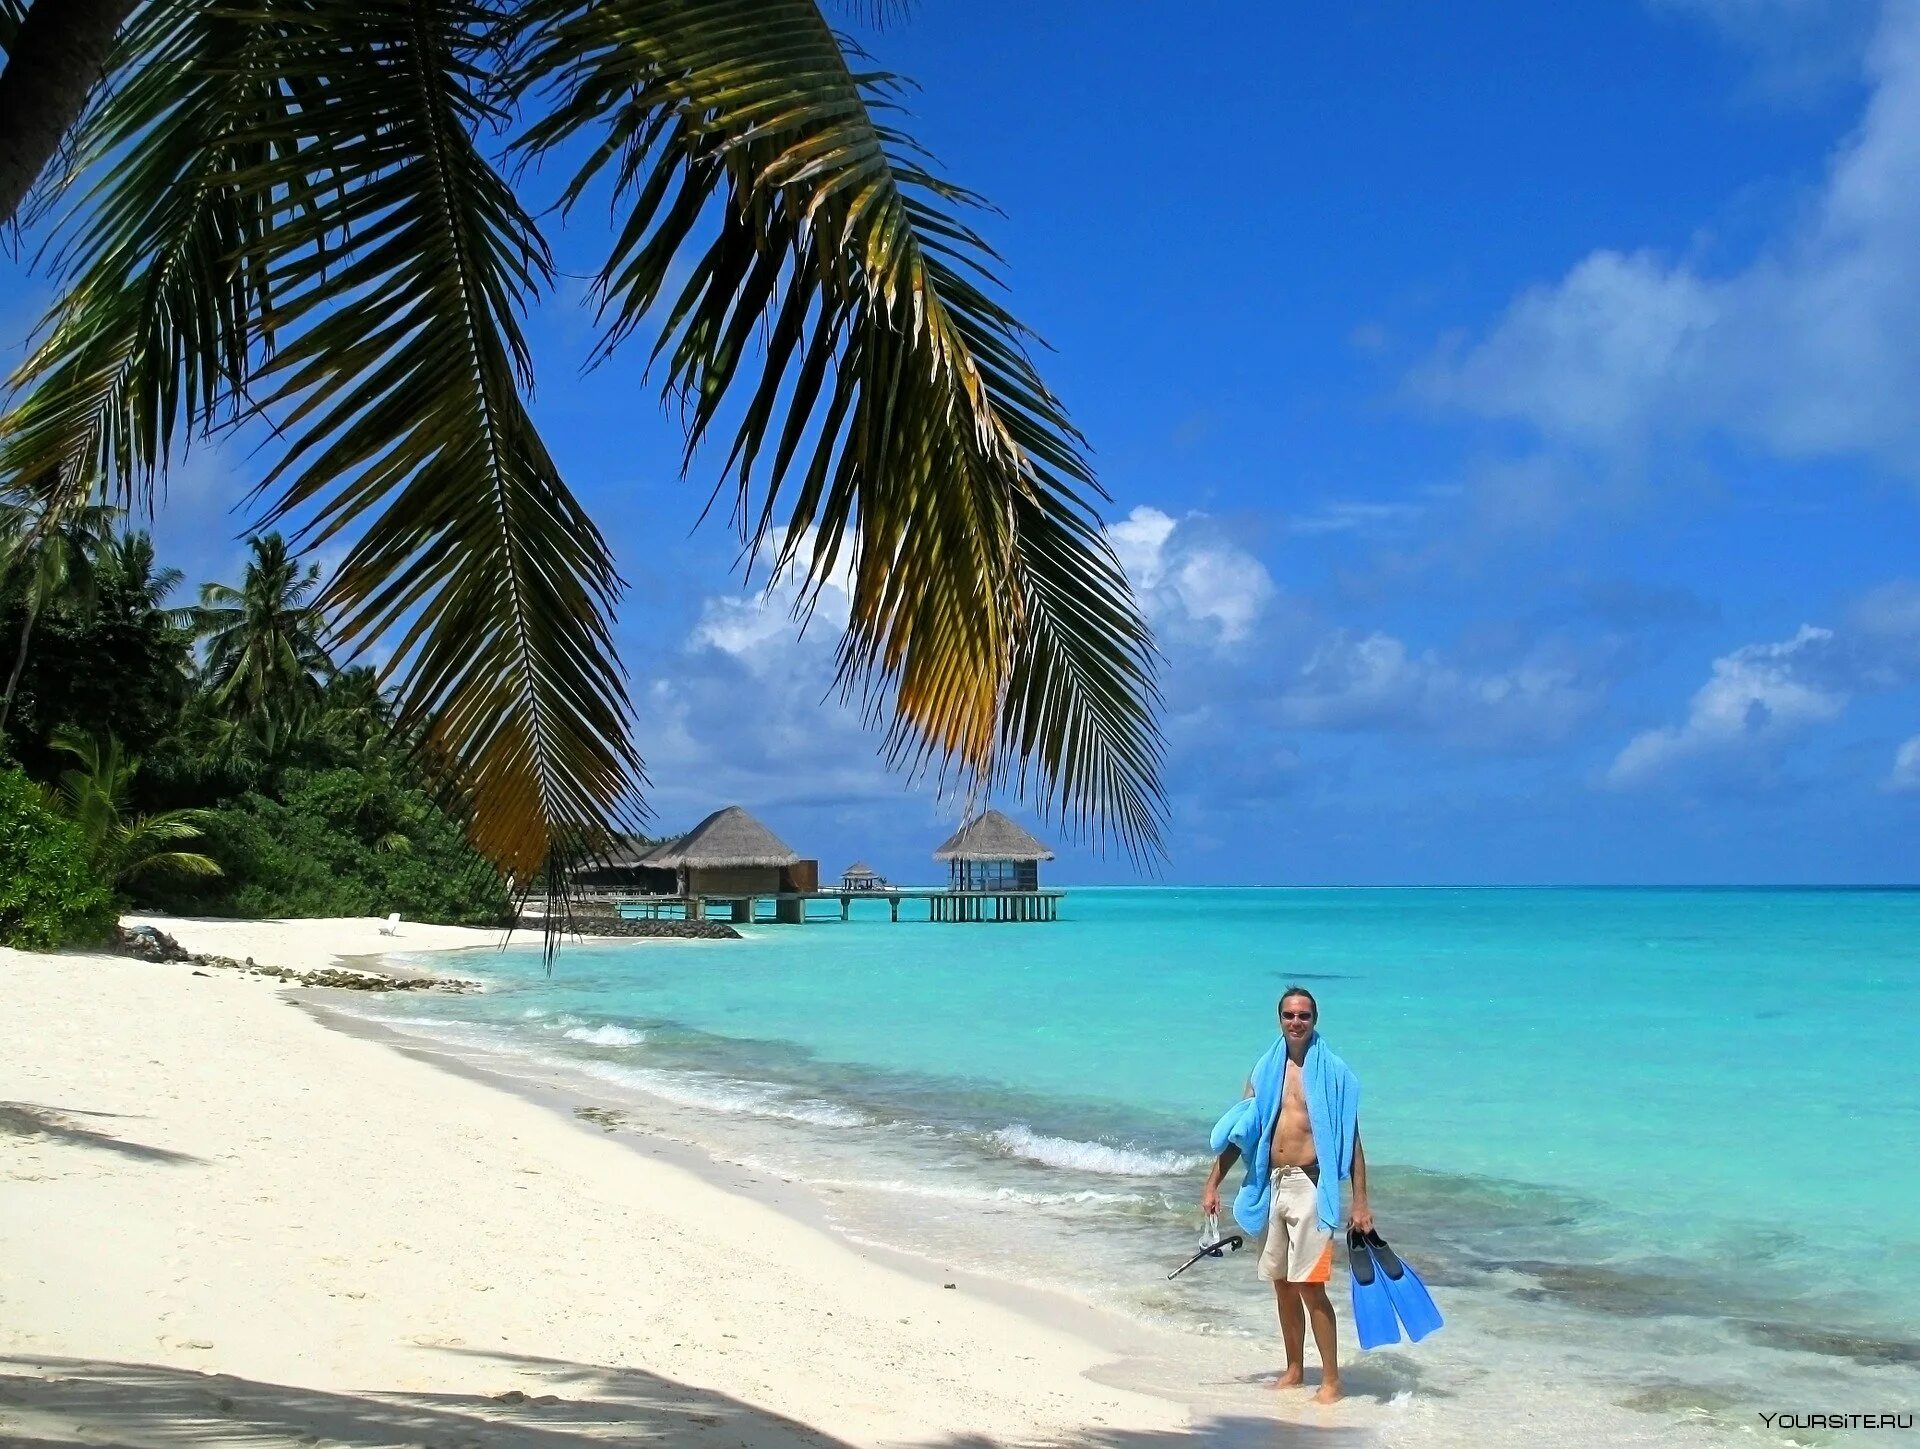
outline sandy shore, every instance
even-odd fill
[[[765,1204],[628,1148],[520,1098],[316,1022],[280,985],[259,978],[96,956],[0,953],[0,998],[9,1044],[0,1067],[0,1444],[420,1445],[547,1449],[570,1443],[1155,1445],[1181,1439],[1348,1445],[1353,1432],[1212,1415],[1096,1381],[1108,1355],[1088,1341],[973,1293],[908,1274]],[[498,933],[404,924],[398,940],[378,935],[377,922],[156,922],[190,948],[311,970],[345,956],[498,944]]]
[[[385,955],[500,947],[507,938],[505,930],[401,922],[390,936],[383,918],[264,921],[129,915],[121,918],[125,927],[152,926],[176,938],[190,952],[214,954],[302,971],[363,964],[363,959]],[[516,944],[538,943],[540,930],[521,928],[511,937]],[[448,962],[447,974],[457,974],[456,960]]]

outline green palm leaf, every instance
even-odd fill
[[[152,488],[175,442],[236,414],[250,366],[252,318],[266,307],[264,268],[249,263],[270,217],[267,195],[235,178],[271,157],[272,135],[246,129],[261,107],[286,92],[269,64],[285,36],[272,2],[250,8],[156,0],[137,13],[118,47],[122,63],[109,94],[90,112],[75,141],[76,177],[94,177],[60,232],[54,272],[66,285],[40,330],[40,341],[10,381],[23,400],[0,421],[0,475],[33,488],[58,513],[98,488],[116,489],[123,504],[152,503]]]
[[[689,458],[731,398],[736,514],[751,552],[781,530],[778,565],[799,564],[814,593],[850,554],[853,604],[841,651],[840,684],[887,718],[890,757],[912,766],[952,764],[987,784],[1011,780],[1082,826],[1109,829],[1134,851],[1158,849],[1161,811],[1154,655],[1150,637],[1090,504],[1100,495],[1074,428],[1031,364],[1026,331],[990,296],[992,252],[956,212],[976,198],[932,175],[902,134],[874,120],[898,89],[891,76],[857,73],[812,0],[535,0],[528,8],[521,90],[553,104],[523,141],[534,156],[592,141],[565,194],[569,204],[609,182],[625,207],[620,233],[598,279],[608,351],[664,314],[655,354],[689,407]],[[676,294],[666,289],[691,252],[698,255]]]
[[[39,516],[58,518],[104,481],[147,500],[177,439],[263,413],[275,429],[267,513],[348,551],[324,598],[343,644],[396,638],[397,724],[459,786],[476,846],[523,882],[541,870],[563,896],[569,855],[631,824],[642,769],[626,735],[627,700],[608,625],[621,586],[604,542],[566,488],[526,409],[530,363],[519,320],[552,275],[539,229],[483,152],[515,97],[551,94],[557,108],[524,135],[529,156],[592,139],[567,200],[610,180],[625,213],[601,280],[609,349],[654,322],[669,386],[688,401],[688,449],[726,432],[742,535],[820,585],[846,561],[854,582],[839,681],[885,723],[894,760],[1036,791],[1042,804],[1144,850],[1157,846],[1160,814],[1153,647],[1090,505],[1099,495],[1077,434],[1030,364],[1027,335],[991,295],[990,253],[959,216],[974,198],[932,175],[884,115],[896,83],[858,73],[810,0],[361,0],[147,0],[122,38],[111,88],[84,125],[66,192],[80,201],[59,254],[64,294],[17,379],[23,399],[0,424],[0,478],[37,496]]]
[[[429,754],[454,764],[479,851],[524,883],[541,870],[564,892],[558,861],[625,811],[642,768],[626,736],[627,700],[608,625],[620,584],[603,538],[567,489],[524,404],[529,364],[518,315],[551,278],[549,252],[532,219],[480,151],[479,136],[501,119],[488,102],[487,40],[503,13],[487,4],[426,0],[309,0],[307,25],[276,51],[276,73],[302,97],[299,107],[265,107],[254,129],[271,136],[274,160],[243,180],[277,197],[272,227],[262,244],[278,346],[265,378],[290,443],[264,486],[280,490],[270,517],[310,510],[309,541],[353,540],[323,599],[346,645],[397,634],[402,722],[427,721]]]
[[[76,767],[62,772],[58,788],[50,793],[50,805],[75,822],[87,844],[93,866],[101,878],[118,888],[151,877],[211,877],[223,874],[219,864],[204,854],[171,848],[201,838],[215,813],[205,809],[180,809],[128,817],[124,810],[140,762],[124,754],[118,740],[109,735],[104,742],[69,725],[56,729],[50,743],[79,762]]]

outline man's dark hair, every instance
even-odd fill
[[[1302,986],[1296,985],[1290,985],[1283,990],[1276,1010],[1283,1010],[1285,1001],[1294,997],[1303,997],[1307,999],[1312,1007],[1315,1020],[1317,1021],[1318,1011],[1317,1001],[1311,992]]]

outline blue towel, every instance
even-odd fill
[[[1279,1111],[1287,1054],[1285,1038],[1278,1038],[1255,1064],[1250,1075],[1253,1093],[1230,1108],[1212,1128],[1211,1147],[1216,1156],[1230,1143],[1239,1148],[1246,1167],[1246,1179],[1233,1204],[1234,1218],[1250,1236],[1266,1230],[1271,1204],[1271,1138]],[[1317,1189],[1320,1224],[1328,1231],[1337,1231],[1341,1220],[1340,1183],[1351,1176],[1360,1087],[1352,1070],[1324,1044],[1318,1031],[1311,1037],[1302,1068],[1312,1134],[1321,1173]]]

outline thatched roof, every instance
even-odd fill
[[[677,842],[671,840],[653,843],[632,839],[623,839],[609,848],[604,854],[590,858],[586,865],[588,869],[627,869],[654,863],[653,857]]]
[[[737,804],[714,812],[685,835],[648,859],[647,864],[668,867],[777,867],[795,864],[801,857]]]
[[[1053,852],[998,810],[989,809],[954,833],[934,854],[935,861],[1015,860],[1020,861],[1053,860]]]
[[[846,868],[843,872],[843,877],[848,876],[873,875],[874,871],[870,865],[864,862],[856,862]]]

